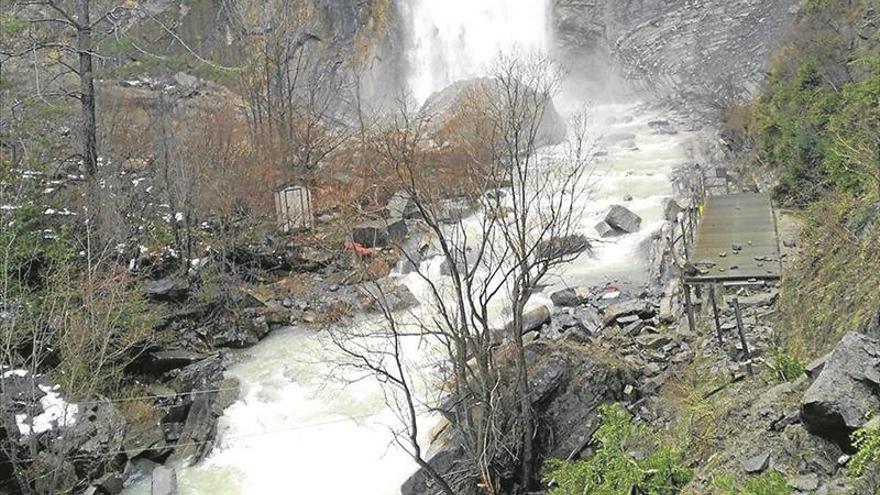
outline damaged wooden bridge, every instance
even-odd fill
[[[696,232],[695,241],[688,258],[691,269],[685,278],[685,283],[693,284],[779,280],[781,272],[779,243],[772,205],[769,197],[764,194],[743,193],[707,197]]]
[[[771,200],[766,194],[740,193],[715,196],[704,196],[703,204],[696,209],[701,213],[690,218],[692,245],[688,248],[687,237],[684,233],[687,263],[683,280],[686,309],[690,329],[695,330],[695,321],[691,290],[695,289],[699,300],[702,287],[708,286],[718,340],[722,345],[722,334],[716,298],[716,285],[728,286],[760,284],[780,279],[781,274],[781,264],[778,234]],[[751,373],[751,359],[742,322],[738,300],[734,297],[733,302],[741,345],[748,359],[748,369]]]

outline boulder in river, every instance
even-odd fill
[[[569,235],[551,238],[540,242],[536,250],[539,257],[549,259],[556,259],[579,254],[590,249],[590,244],[588,240],[585,236],[578,234]]]
[[[639,230],[642,220],[640,217],[625,207],[620,205],[613,205],[605,216],[604,221],[614,229],[626,233],[633,233]]]
[[[604,238],[611,237],[623,234],[623,232],[615,229],[609,224],[604,220],[597,223],[594,228],[596,231],[599,237]]]
[[[838,345],[826,360],[823,368],[806,392],[801,402],[801,414],[805,427],[812,433],[833,440],[845,448],[850,448],[850,436],[853,431],[864,426],[870,414],[880,410],[880,341],[859,333],[851,332],[846,334]]]

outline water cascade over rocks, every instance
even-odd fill
[[[350,380],[334,363],[340,357],[325,335],[310,328],[291,327],[276,331],[248,352],[241,362],[228,372],[241,383],[241,397],[223,413],[213,451],[196,466],[177,468],[181,495],[228,495],[281,493],[343,495],[399,495],[401,485],[418,467],[392,440],[388,428],[399,426],[394,414],[387,408],[381,388],[372,380]],[[688,149],[689,133],[656,133],[648,123],[669,115],[660,115],[637,102],[595,105],[589,113],[597,143],[595,175],[602,185],[581,195],[585,211],[579,228],[581,236],[599,238],[594,226],[603,220],[611,207],[626,198],[626,208],[642,219],[638,231],[593,243],[593,249],[552,274],[544,293],[533,296],[533,306],[553,305],[549,295],[563,288],[601,284],[619,277],[641,282],[648,270],[643,246],[664,222],[663,202],[673,196],[672,171],[693,159]],[[487,66],[502,52],[515,46],[525,50],[547,49],[552,38],[548,25],[550,0],[409,0],[398,2],[411,40],[408,54],[410,90],[420,102],[455,82],[487,75]],[[428,289],[417,276],[399,274],[396,281],[407,285],[418,301],[430,300]],[[443,277],[440,258],[430,258],[421,263],[434,276]],[[375,315],[361,315],[355,325],[379,325],[383,321]],[[150,493],[148,480],[128,489],[128,495]],[[580,104],[557,104],[562,118],[567,118]],[[415,343],[414,353],[424,352],[425,367],[432,366],[431,351]],[[426,415],[420,431],[429,432],[438,418]],[[627,134],[626,145],[599,137]],[[564,151],[551,145],[541,152],[549,156]],[[503,308],[497,308],[499,322],[504,320]],[[417,311],[430,311],[426,304]]]

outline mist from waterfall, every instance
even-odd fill
[[[384,391],[376,382],[338,366],[342,357],[326,332],[317,332],[315,327],[303,324],[277,330],[256,346],[247,350],[226,374],[239,380],[242,393],[218,421],[216,442],[208,457],[192,467],[178,466],[181,495],[257,495],[277,493],[345,495],[400,495],[400,484],[418,468],[411,458],[394,444],[392,431],[399,431],[400,420],[386,402]],[[591,238],[599,237],[594,227],[611,205],[623,203],[643,219],[641,230],[635,234],[594,241],[592,250],[548,274],[546,288],[529,302],[553,306],[549,294],[563,288],[643,280],[648,272],[643,246],[664,224],[663,200],[673,195],[670,176],[674,168],[690,160],[687,131],[671,135],[654,132],[649,123],[666,117],[638,101],[592,105],[589,116],[601,148],[596,152],[595,177],[602,185],[579,196],[585,211],[577,230]],[[405,49],[410,68],[406,82],[419,103],[455,81],[485,75],[498,54],[515,48],[532,51],[551,51],[550,0],[398,0],[411,44]],[[440,365],[432,347],[416,337],[406,354],[428,379]],[[425,282],[415,274],[394,273],[393,280],[406,285],[419,301],[431,301],[432,296]],[[563,117],[582,108],[588,95],[580,88],[569,101],[556,101]],[[428,452],[430,431],[438,419],[426,411],[419,416],[421,441]],[[399,317],[430,321],[432,308],[428,303],[400,313]],[[368,328],[385,324],[382,315],[359,313],[351,324]],[[421,269],[437,281],[442,277],[442,256],[426,259]],[[148,477],[127,488],[125,495],[149,495]],[[499,325],[508,320],[503,307],[494,308]],[[546,157],[565,152],[562,148],[541,149]],[[475,237],[479,217],[466,221]]]
[[[549,51],[552,41],[550,25],[551,0],[398,0],[408,36],[407,58],[408,66],[407,81],[414,98],[420,103],[436,92],[456,81],[485,75],[498,54],[516,49],[526,51]]]

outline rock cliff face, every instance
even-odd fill
[[[238,66],[252,56],[248,49],[263,36],[271,32],[283,15],[289,19],[287,33],[293,45],[300,40],[309,40],[320,54],[320,63],[339,68],[350,75],[355,68],[361,72],[361,85],[364,99],[369,100],[383,93],[382,89],[401,80],[404,63],[404,51],[397,2],[393,0],[308,0],[297,2],[289,2],[282,0],[206,0],[180,1],[158,0],[165,23],[179,27],[180,36],[190,48],[203,57],[227,66]]]
[[[765,65],[770,53],[788,33],[798,4],[797,0],[555,0],[554,19],[557,43],[563,54],[575,61],[575,68],[589,78],[608,76],[610,71],[600,67],[610,67],[636,89],[651,91],[662,97],[692,97],[714,103],[752,93],[763,77]]]

